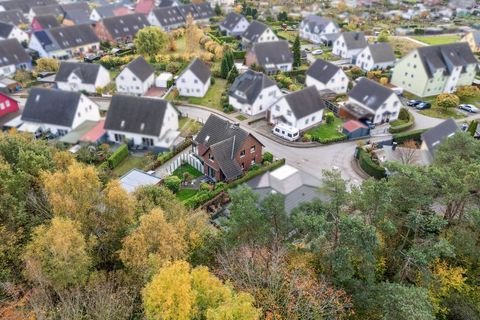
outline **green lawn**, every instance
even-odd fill
[[[184,201],[194,196],[198,193],[198,190],[194,189],[180,189],[176,194],[177,199],[181,201]]]
[[[186,137],[194,135],[199,132],[202,126],[203,125],[199,122],[193,119],[186,117],[182,117],[179,121],[179,126],[180,134],[182,137]]]
[[[181,179],[183,179],[183,175],[186,171],[187,172],[194,178],[196,178],[202,176],[203,174],[192,166],[188,164],[183,164],[172,173],[172,175],[174,175],[180,178]]]
[[[134,156],[130,155],[118,166],[114,169],[113,168],[113,173],[119,177],[125,174],[130,171],[130,170],[135,168],[142,169],[145,164],[146,164],[146,160],[145,157]]]
[[[279,37],[285,38],[288,42],[292,43],[294,42],[296,37],[298,34],[298,32],[296,31],[286,31],[280,30],[276,32]]]
[[[456,35],[436,35],[432,36],[413,36],[412,38],[425,43],[429,45],[436,45],[447,44],[451,43],[456,42],[460,40],[460,36]]]
[[[391,127],[395,127],[400,126],[407,123],[409,121],[403,120],[397,119],[399,120],[392,121],[389,123]]]
[[[194,104],[200,105],[212,108],[218,110],[223,111],[223,107],[221,103],[221,94],[226,90],[227,81],[224,79],[215,78],[215,84],[211,85],[205,96],[201,98],[190,97],[186,98],[181,96],[180,99],[186,99],[189,103]]]
[[[245,121],[243,120],[249,119],[244,115],[240,115],[236,116],[236,119],[240,121]]]
[[[430,109],[428,109],[419,111],[419,114],[420,113],[424,115],[436,118],[445,119],[450,118],[459,119],[464,118],[464,116],[458,113],[456,108],[451,109],[447,109],[435,107],[434,106]]]
[[[312,136],[312,137],[316,137],[320,139],[339,138],[343,137],[344,133],[338,132],[338,127],[340,127],[343,125],[343,121],[339,118],[336,117],[334,122],[330,124],[328,124],[324,122],[320,125],[309,130],[306,133]]]

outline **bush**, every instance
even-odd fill
[[[171,73],[174,74],[175,74],[181,69],[182,65],[180,62],[171,62],[167,64],[165,70],[166,68],[166,71]]]
[[[407,109],[403,108],[400,111],[399,116],[399,120],[406,122],[398,125],[394,125],[394,122],[390,123],[390,125],[389,132],[393,134],[408,130],[408,129],[412,128],[415,123],[415,119],[411,113],[407,110]]]
[[[346,135],[342,135],[342,136],[333,137],[325,138],[319,138],[315,136],[313,136],[311,137],[312,141],[316,141],[322,144],[329,144],[331,143],[343,141],[347,139],[347,137]]]
[[[437,95],[435,102],[436,101],[437,106],[445,109],[457,107],[460,101],[459,97],[454,94],[444,93]]]
[[[381,166],[373,161],[369,154],[364,150],[360,148],[357,149],[358,155],[358,159],[360,167],[369,175],[377,179],[380,179],[385,177],[386,175],[385,170],[386,169]]]
[[[273,154],[269,152],[265,152],[263,155],[262,163],[263,162],[268,162],[272,163],[273,161]]]
[[[469,85],[465,86],[462,86],[458,87],[455,93],[458,97],[462,99],[465,98],[472,98],[480,96],[480,89],[477,87],[472,85],[468,86]]]
[[[232,51],[232,52],[234,59],[239,60],[241,60],[245,58],[246,52],[247,51]]]
[[[205,183],[200,183],[199,188],[200,191],[210,191],[212,189],[210,185],[209,184],[204,182]]]
[[[174,193],[177,193],[179,190],[181,182],[180,178],[176,176],[168,176],[163,180],[164,184],[168,189]]]
[[[187,148],[192,145],[192,140],[188,139],[186,139],[182,144],[173,151],[170,151],[159,154],[156,160],[146,165],[144,168],[145,171],[153,170],[166,162]]]
[[[121,144],[118,149],[113,152],[111,156],[107,159],[108,166],[112,169],[116,168],[119,164],[127,158],[129,154],[128,148],[126,144]]]
[[[405,141],[412,140],[419,142],[421,142],[421,135],[428,129],[421,129],[419,130],[411,131],[403,133],[394,134],[393,137],[393,141],[399,143],[397,144],[401,144],[405,142]]]
[[[335,117],[333,113],[331,112],[327,112],[325,116],[326,124],[330,124],[334,123],[335,119]]]

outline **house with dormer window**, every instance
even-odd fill
[[[67,91],[84,91],[90,93],[96,93],[99,88],[103,88],[111,82],[109,71],[99,64],[70,62],[62,62],[56,75],[55,76],[55,81],[59,89]]]
[[[291,50],[287,41],[281,40],[282,41],[277,41],[257,43],[248,51],[245,58],[247,66],[251,67],[254,66],[260,67],[267,75],[272,75],[281,72],[287,72],[292,70],[293,66],[293,55]]]
[[[316,15],[307,15],[302,21],[299,26],[299,34],[301,38],[316,44],[322,43],[327,44],[331,43],[336,37],[340,30],[339,26],[333,21]]]
[[[154,69],[143,57],[139,56],[139,57],[129,63],[120,73],[115,80],[116,84],[117,92],[122,93],[136,95],[145,95],[148,90],[154,85],[155,80],[155,76]]]
[[[128,42],[133,40],[137,33],[139,31],[145,27],[150,26],[150,24],[145,15],[137,13],[124,15],[106,18],[98,22],[95,27],[95,31],[98,37],[103,41],[116,42],[123,41]]]
[[[367,40],[362,32],[355,32],[343,32],[337,37],[333,43],[332,53],[345,59],[351,59],[354,64],[357,56],[362,50],[368,46]]]

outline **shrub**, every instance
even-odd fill
[[[127,158],[129,154],[128,148],[126,144],[121,144],[118,149],[113,152],[111,156],[107,159],[108,166],[112,169],[116,168],[119,164]]]
[[[480,96],[480,89],[477,87],[472,85],[462,86],[458,87],[455,93],[459,98],[469,98],[476,97]]]
[[[164,184],[168,189],[174,193],[177,193],[179,190],[181,182],[180,178],[176,176],[169,176],[164,179]]]
[[[334,123],[335,119],[335,117],[333,113],[331,112],[327,112],[325,116],[326,124],[330,124]]]
[[[211,78],[210,84],[213,85],[215,84],[215,79],[216,78],[212,77]]]
[[[398,119],[408,121],[410,120],[410,114],[408,110],[404,108],[400,108],[402,109],[400,110]]]
[[[409,140],[413,140],[419,142],[421,142],[421,135],[426,131],[428,131],[425,129],[421,129],[419,130],[411,131],[403,133],[394,134],[393,137],[393,141],[399,143],[397,144],[401,144],[404,142]]]
[[[182,144],[173,151],[170,151],[159,154],[156,160],[147,164],[144,168],[145,172],[146,171],[152,170],[163,164],[187,148],[192,144],[192,140],[188,139],[186,139]]]
[[[212,189],[210,185],[207,183],[201,183],[199,186],[199,190],[202,191],[210,191]]]
[[[358,155],[358,159],[360,167],[369,175],[377,179],[380,179],[385,177],[386,176],[385,172],[385,168],[374,162],[368,153],[364,150],[360,148],[357,149]]]
[[[319,138],[315,136],[314,135],[311,140],[316,141],[322,144],[329,144],[331,143],[343,141],[347,139],[347,137],[346,135],[342,135],[342,136],[333,137],[323,138]]]
[[[245,58],[246,52],[247,51],[234,51],[232,52],[234,59],[239,60],[241,60]]]
[[[444,93],[437,95],[435,102],[436,101],[437,106],[443,108],[447,109],[449,108],[453,108],[457,107],[460,101],[459,97],[454,94]]]
[[[405,122],[398,125],[394,125],[394,122],[390,123],[390,125],[389,132],[393,134],[408,130],[408,129],[412,128],[415,123],[415,119],[407,109],[403,108],[400,111],[399,116],[399,120]]]
[[[268,162],[272,163],[273,161],[273,154],[269,152],[265,152],[263,155],[262,163],[263,162]]]
[[[171,62],[166,65],[166,71],[171,73],[174,74],[175,74],[181,69],[182,65],[181,63],[177,62]]]

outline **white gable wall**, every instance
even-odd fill
[[[343,35],[342,35],[333,42],[333,46],[332,53],[345,59],[352,59],[356,57],[364,48],[356,49],[349,50],[346,45]]]
[[[154,84],[154,73],[144,81],[142,82],[129,68],[125,68],[117,77],[115,81],[116,81],[117,92],[131,94],[140,96],[145,94]]]
[[[235,109],[241,112],[252,116],[266,111],[283,95],[277,85],[266,88],[264,88],[252,105],[238,101],[235,97],[229,96],[229,102],[233,107]]]
[[[276,118],[283,116],[286,120],[286,124],[290,126],[294,127],[300,130],[305,130],[305,129],[316,125],[321,123],[323,115],[323,109],[319,111],[299,119],[296,118],[285,98],[281,98],[275,103],[271,106],[270,111],[270,117],[269,121],[274,125],[282,121]]]
[[[395,61],[384,62],[380,63],[375,63],[372,56],[370,48],[368,46],[362,50],[358,55],[356,59],[356,63],[355,64],[363,70],[366,71],[370,71],[374,69],[386,69],[395,65]]]
[[[210,85],[210,77],[204,85],[189,68],[176,80],[176,86],[181,96],[198,97],[203,97],[207,92]]]
[[[400,100],[396,94],[392,92],[391,96],[384,102],[382,106],[375,111],[367,107],[361,102],[349,97],[349,102],[360,106],[374,114],[373,123],[377,124],[385,122],[387,120],[392,121],[397,120],[402,104]],[[390,112],[390,115],[382,115],[386,112]]]
[[[319,91],[328,89],[333,91],[338,94],[344,94],[347,92],[349,79],[341,68],[337,72],[327,83],[323,83],[307,74],[305,82],[305,86],[315,86],[317,89]]]
[[[267,28],[258,38],[256,42],[257,43],[269,42],[274,41],[278,41],[279,39],[270,28]]]

